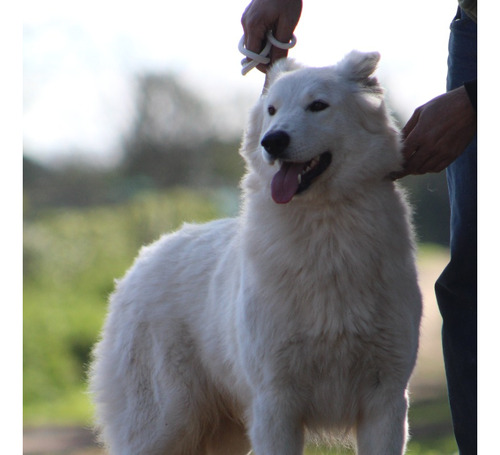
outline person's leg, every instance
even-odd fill
[[[450,230],[450,242],[451,260],[436,283],[436,294],[439,308],[443,318],[442,338],[449,397],[455,435],[461,455],[477,454],[477,173],[477,141],[475,137],[462,155],[447,168],[447,176],[451,209]],[[460,10],[451,26],[449,49],[447,90],[451,90],[470,80],[477,79],[476,48],[476,24]]]

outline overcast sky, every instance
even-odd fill
[[[238,94],[243,93],[251,100],[259,96],[264,76],[255,70],[243,78],[240,73],[240,55],[236,47],[242,34],[240,18],[249,0],[196,0],[186,1],[158,0],[124,1],[111,0],[72,2],[65,0],[25,0],[22,10],[23,18],[24,113],[23,130],[25,149],[35,157],[46,158],[62,153],[77,153],[88,156],[106,157],[118,149],[120,136],[130,123],[133,104],[132,80],[138,72],[152,70],[173,71],[191,86],[199,88],[201,94],[222,105],[237,99]],[[289,55],[309,65],[328,65],[336,62],[352,49],[381,51],[382,57],[378,74],[394,106],[407,119],[416,107],[444,91],[445,86],[448,28],[456,9],[456,0],[422,0],[418,3],[402,0],[357,1],[305,0],[301,20],[296,30],[297,44]],[[243,102],[241,119],[249,107]]]

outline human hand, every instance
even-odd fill
[[[474,136],[476,129],[476,113],[471,104],[465,88],[462,86],[437,97],[417,109],[403,129],[403,144],[402,153],[404,158],[403,171],[391,174],[391,179],[397,179],[411,174],[415,175],[440,172],[455,160],[465,149]]]
[[[244,40],[245,47],[249,50],[256,53],[260,53],[264,46],[267,31],[272,29],[274,38],[281,42],[289,42],[292,37],[295,28],[299,20],[302,8],[302,0],[253,0],[246,9],[241,20],[245,35]],[[256,67],[264,73],[267,72],[268,66],[277,60],[287,56],[289,50],[277,48],[273,46],[269,55],[270,59],[269,65],[260,64]]]

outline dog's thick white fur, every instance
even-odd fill
[[[142,249],[133,267],[117,285],[100,342],[95,348],[90,380],[101,436],[112,455],[143,455],[246,454],[251,448],[256,455],[300,455],[303,451],[305,431],[353,431],[358,455],[392,455],[404,453],[407,433],[407,385],[416,360],[421,309],[414,255],[414,245],[407,204],[396,184],[385,176],[400,168],[400,139],[384,107],[382,91],[373,75],[380,55],[354,51],[333,67],[307,68],[285,59],[271,69],[266,89],[252,112],[241,150],[247,164],[240,217],[187,226]]]

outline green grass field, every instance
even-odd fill
[[[85,394],[85,373],[91,349],[96,340],[105,315],[108,296],[112,292],[114,279],[121,277],[132,262],[140,246],[155,240],[162,233],[175,229],[184,221],[203,221],[214,217],[220,212],[211,199],[180,190],[161,196],[143,196],[121,206],[52,212],[24,224],[24,328],[23,332],[24,358],[24,418],[26,423],[61,423],[90,421],[91,411]]]
[[[210,193],[204,195],[181,189],[162,194],[145,194],[119,206],[101,207],[82,210],[61,210],[48,212],[31,219],[27,216],[24,226],[24,325],[23,329],[24,355],[24,423],[29,426],[57,424],[87,426],[91,424],[92,411],[85,387],[86,371],[92,346],[96,340],[105,316],[108,296],[112,292],[114,279],[121,277],[132,262],[140,246],[152,242],[162,234],[176,229],[183,221],[202,222],[234,211],[234,199],[228,198],[230,209],[223,195]],[[456,450],[451,431],[449,413],[445,395],[440,360],[433,355],[440,348],[433,339],[432,346],[423,345],[423,362],[416,376],[410,416],[413,438],[409,446],[409,454],[454,454]],[[421,264],[434,276],[447,254],[440,249],[424,248],[420,257]],[[311,446],[307,451],[308,455],[352,453]]]

